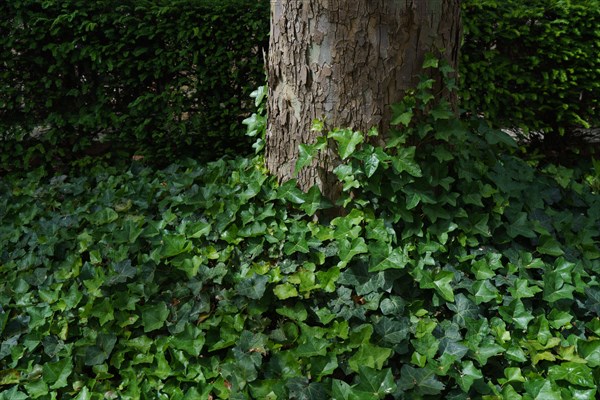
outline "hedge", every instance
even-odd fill
[[[462,80],[461,93],[463,107],[470,111],[482,114],[498,126],[521,128],[526,131],[552,132],[557,133],[571,132],[577,128],[587,128],[600,125],[600,66],[600,0],[533,0],[525,2],[514,0],[465,0],[463,4],[464,38],[460,68]]]
[[[263,51],[267,44],[268,26],[268,2],[245,0],[211,1],[207,0],[109,1],[69,0],[65,1],[14,0],[0,4],[0,139],[18,137],[36,127],[41,127],[50,143],[81,149],[99,135],[105,140],[139,148],[149,148],[177,153],[202,153],[204,147],[209,154],[217,148],[236,148],[243,136],[241,121],[251,111],[250,91],[264,82]]]

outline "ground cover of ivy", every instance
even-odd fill
[[[434,106],[428,93],[433,81],[423,80],[417,92],[395,107],[395,128],[385,148],[369,145],[366,135],[343,129],[325,133],[321,141],[301,147],[299,169],[328,143],[336,143],[341,162],[335,171],[344,189],[336,212],[316,188],[302,194],[292,181],[279,185],[263,171],[261,157],[223,160],[205,165],[184,159],[161,171],[134,160],[127,169],[98,164],[77,172],[53,174],[42,168],[1,177],[0,189],[0,399],[440,399],[595,399],[600,381],[600,198],[597,193],[600,165],[572,169],[525,159],[513,139],[478,120],[458,121],[443,102]],[[265,119],[256,115],[248,121],[255,134]]]

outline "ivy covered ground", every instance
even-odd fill
[[[425,82],[416,96],[395,107],[397,127],[385,148],[368,145],[364,135],[345,129],[323,134],[337,144],[342,162],[336,171],[344,191],[336,212],[315,187],[304,195],[292,181],[279,185],[263,171],[261,157],[223,160],[203,165],[184,159],[161,171],[134,159],[127,168],[91,163],[84,168],[54,172],[46,168],[8,174],[0,182],[0,399],[441,399],[596,399],[600,382],[600,195],[600,165],[583,160],[577,168],[566,168],[528,157],[510,137],[478,120],[458,121],[442,102],[424,117],[414,117],[430,106]],[[302,147],[299,168],[307,164],[327,140]],[[249,120],[251,130],[261,131],[261,116]]]

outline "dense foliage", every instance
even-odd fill
[[[525,2],[517,0],[466,0],[462,3],[465,38],[461,52],[461,95],[464,108],[483,115],[501,127],[517,127],[527,131],[557,133],[572,133],[575,128],[600,126],[600,32],[600,0],[534,0]]]
[[[88,169],[85,174],[48,175],[43,169],[7,176],[0,183],[0,360],[0,399],[50,398],[121,399],[422,399],[595,399],[600,378],[600,249],[600,199],[592,186],[600,175],[522,160],[513,139],[477,120],[457,121],[445,103],[432,104],[432,80],[423,80],[417,91],[395,107],[394,134],[386,148],[370,146],[361,133],[343,129],[327,133],[315,143],[302,146],[298,170],[329,141],[336,144],[341,163],[335,170],[344,191],[335,214],[316,188],[302,194],[291,180],[279,186],[264,172],[260,158],[221,160],[204,166],[187,160],[158,171],[134,160],[127,171],[100,165]],[[252,134],[264,133],[264,116],[256,115],[246,121]]]
[[[248,0],[140,1],[62,1],[12,0],[0,3],[0,173],[46,162],[56,164],[87,148],[86,153],[95,155],[118,150],[135,151],[162,161],[184,154],[212,158],[225,152],[237,153],[248,149],[238,122],[248,112],[247,93],[264,80],[263,53],[267,46],[269,2]],[[463,5],[464,39],[461,66],[463,108],[475,114],[483,114],[500,127],[518,127],[532,131],[570,131],[573,127],[598,126],[599,59],[600,49],[600,6],[597,0],[540,0],[530,1],[464,0]],[[33,140],[28,135],[33,129],[36,134]]]
[[[19,138],[39,127],[42,146],[34,149],[36,156],[51,158],[57,154],[45,156],[43,152],[78,151],[89,147],[91,141],[99,139],[116,147],[132,148],[160,158],[167,155],[190,154],[213,157],[219,151],[237,152],[247,148],[240,122],[253,109],[247,100],[251,90],[264,81],[263,52],[267,44],[268,26],[268,2],[245,0],[94,1],[74,0],[63,1],[13,0],[0,2],[0,139],[8,147],[10,138]],[[14,145],[9,152],[20,153]]]

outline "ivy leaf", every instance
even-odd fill
[[[211,224],[207,222],[202,221],[198,221],[190,224],[186,226],[186,236],[189,238],[200,238],[205,236],[209,234],[211,230]]]
[[[422,177],[422,172],[420,166],[414,161],[416,146],[409,146],[411,147],[401,148],[398,150],[398,154],[391,159],[393,167],[397,173],[401,173],[405,171],[409,174],[415,177]]]
[[[396,247],[391,249],[390,250],[389,255],[374,266],[369,267],[369,272],[381,271],[389,269],[403,269],[408,264],[409,260],[408,256],[404,253],[402,249]]]
[[[296,177],[301,170],[307,165],[311,163],[316,153],[316,148],[313,146],[305,144],[300,144],[298,148],[299,152],[294,171],[294,177]]]
[[[297,188],[295,179],[291,179],[282,184],[278,189],[278,197],[288,201],[295,204],[301,204],[305,202],[304,198],[304,194]]]
[[[290,399],[301,400],[329,400],[329,397],[325,388],[320,382],[311,382],[306,378],[295,377],[287,380],[286,387],[288,387]]]
[[[46,383],[50,385],[50,389],[58,389],[67,386],[67,379],[71,374],[73,370],[73,364],[71,358],[65,358],[56,362],[48,363],[44,364],[42,371],[43,378]]]
[[[292,297],[296,297],[298,296],[298,292],[295,286],[294,286],[289,283],[285,283],[283,284],[277,285],[273,290],[275,295],[281,300],[284,300]]]
[[[27,400],[29,397],[24,393],[18,390],[18,385],[17,387],[16,385],[11,388],[1,392],[0,395],[0,399],[3,400]]]
[[[529,309],[526,309],[523,303],[520,299],[515,299],[507,306],[499,307],[499,312],[500,314],[506,322],[514,324],[516,328],[526,330],[529,322],[534,319],[534,317]]]
[[[544,274],[544,300],[550,303],[565,299],[573,299],[573,292],[576,288],[572,285],[565,283],[563,276],[560,272],[553,271],[549,271]]]
[[[85,365],[91,366],[94,365],[98,365],[104,363],[110,356],[116,343],[117,339],[116,335],[113,333],[105,333],[103,332],[98,335],[96,342],[96,345],[87,348],[85,354]]]
[[[462,363],[462,368],[461,372],[457,376],[457,381],[462,390],[467,394],[474,382],[484,377],[481,371],[475,367],[472,361],[469,360]]]
[[[299,207],[304,211],[310,216],[314,215],[318,210],[328,208],[332,205],[328,200],[323,197],[318,187],[314,186],[310,188],[305,197],[305,202]]]
[[[17,384],[20,382],[21,376],[20,372],[18,370],[14,369],[8,369],[0,371],[0,386],[7,385]]]
[[[164,324],[169,314],[169,311],[166,304],[162,302],[155,305],[147,305],[142,307],[142,321],[144,328],[145,333],[159,329],[164,326]]]
[[[484,339],[474,351],[474,357],[479,363],[482,366],[486,365],[489,358],[493,357],[505,351],[503,347],[496,343],[493,338],[489,337]]]
[[[340,380],[334,379],[332,384],[333,392],[333,398],[337,400],[373,400],[373,393],[360,391],[355,388],[356,385],[352,386],[345,382]]]
[[[564,252],[559,242],[551,236],[541,236],[540,243],[537,248],[538,252],[552,256],[557,257],[564,255]]]
[[[413,110],[409,110],[395,116],[394,117],[390,123],[392,125],[397,125],[401,124],[407,127],[409,126],[412,120],[413,116]]]
[[[402,315],[405,307],[405,301],[399,296],[395,296],[393,295],[388,298],[383,299],[380,304],[380,309],[383,315],[391,315],[393,316]]]
[[[536,293],[538,293],[543,290],[536,286],[529,286],[529,280],[517,278],[514,283],[514,286],[508,289],[508,290],[513,297],[518,299],[523,298],[529,298],[534,297]]]
[[[580,340],[577,344],[577,348],[580,356],[587,360],[589,367],[595,368],[600,366],[600,340],[586,341]]]
[[[364,141],[364,137],[362,133],[353,131],[350,129],[338,129],[329,133],[328,137],[334,139],[338,144],[338,152],[342,160],[343,160],[350,156],[355,150],[356,146]]]
[[[398,388],[404,392],[406,392],[411,389],[416,388],[421,395],[439,395],[446,386],[437,379],[434,372],[427,368],[414,368],[408,364],[404,364],[401,369],[401,376],[398,382]]]
[[[431,109],[430,113],[434,120],[446,120],[452,118],[455,114],[451,109],[450,104],[446,101],[440,101],[436,106]]]
[[[591,388],[596,388],[596,384],[594,379],[593,372],[589,367],[583,364],[572,362],[566,362],[559,365],[550,366],[548,370],[548,377],[555,381],[560,380],[564,380],[574,385]]]
[[[358,383],[355,387],[355,390],[371,394],[372,398],[383,398],[388,395],[389,395],[395,391],[397,387],[391,369],[385,369],[380,371],[364,366],[360,366],[359,369]]]
[[[163,246],[161,250],[161,255],[164,257],[171,257],[187,252],[191,251],[192,247],[192,243],[186,239],[185,235],[165,234],[162,239]]]
[[[371,153],[364,161],[364,171],[367,178],[370,178],[376,171],[377,170],[380,163],[380,157],[375,153]]]
[[[383,316],[374,325],[375,332],[379,335],[382,341],[391,344],[398,344],[409,338],[410,330],[410,324],[408,318],[402,318],[399,320]]]
[[[294,352],[298,358],[307,358],[315,356],[325,356],[327,353],[327,348],[329,347],[330,343],[328,339],[318,338],[308,338],[305,342],[301,344],[296,348]]]
[[[339,252],[340,264],[337,266],[342,267],[348,264],[355,255],[364,253],[368,253],[368,248],[363,237],[359,237],[352,240],[351,242],[347,240],[342,240],[339,244]]]
[[[527,213],[522,212],[518,214],[516,219],[510,223],[507,227],[507,232],[510,237],[514,238],[518,236],[522,236],[531,239],[536,237],[536,235],[532,228],[531,224],[528,221],[527,217]]]
[[[383,365],[392,353],[392,349],[377,346],[370,343],[365,343],[364,345],[360,346],[358,351],[348,360],[348,364],[353,371],[358,372],[361,366],[366,366],[373,369],[382,370]]]
[[[116,275],[110,275],[105,282],[105,286],[111,286],[119,283],[123,283],[132,278],[136,275],[137,269],[131,265],[131,260],[128,259],[123,261],[113,263],[112,268]]]
[[[436,274],[434,278],[433,283],[437,292],[447,301],[454,302],[454,295],[451,283],[454,278],[454,273],[450,271],[441,271]]]
[[[600,316],[600,289],[597,287],[589,287],[585,288],[584,292],[587,298],[585,304],[585,305],[590,311],[594,313],[598,316]]]
[[[114,209],[110,208],[105,208],[89,216],[88,219],[92,224],[97,225],[104,225],[115,221],[119,218],[118,214]]]
[[[473,301],[466,297],[463,293],[460,293],[455,296],[455,303],[448,303],[447,306],[450,310],[455,312],[453,319],[460,327],[465,327],[469,319],[477,319],[479,316],[479,308]]]
[[[236,285],[236,290],[239,295],[245,296],[251,299],[259,300],[263,296],[266,289],[266,285],[269,281],[269,277],[266,275],[259,275],[255,274],[250,278],[245,279],[240,282]]]
[[[562,398],[559,388],[554,385],[550,380],[540,379],[533,379],[527,381],[523,384],[525,388],[527,394],[531,396],[533,400],[561,400]]]
[[[488,302],[496,299],[499,293],[497,289],[488,279],[484,281],[478,281],[473,284],[472,289],[472,293],[475,298],[475,303],[479,305],[479,304]]]

